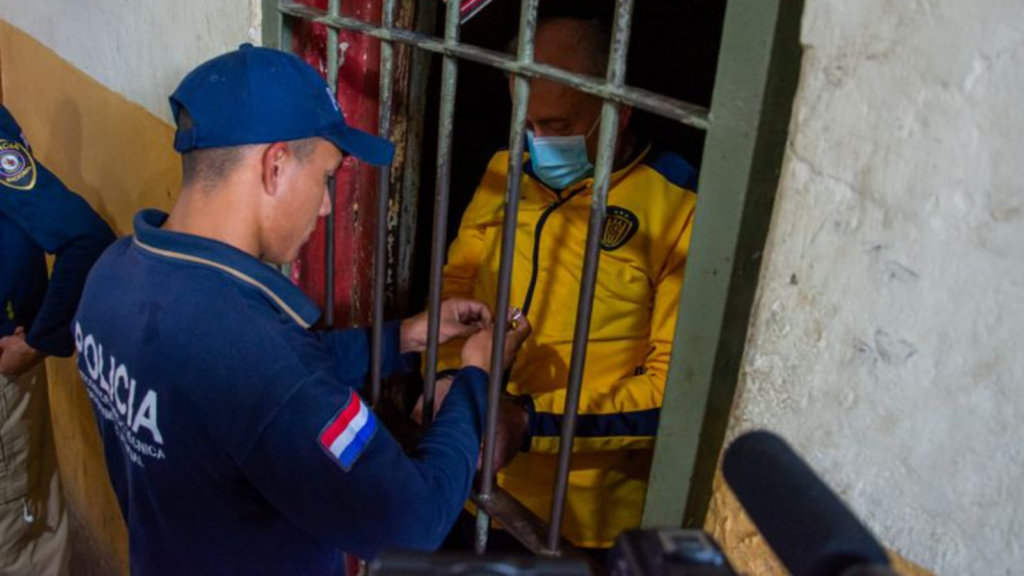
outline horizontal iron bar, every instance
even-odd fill
[[[513,56],[475,46],[447,42],[435,37],[407,30],[390,27],[382,27],[357,19],[343,16],[331,17],[323,10],[295,3],[284,3],[279,6],[279,12],[288,16],[304,19],[333,28],[342,28],[362,33],[382,40],[407,44],[425,50],[488,65],[514,74],[553,81],[602,98],[633,106],[682,123],[701,130],[708,130],[711,121],[707,108],[638,88],[615,85],[598,78],[569,72],[549,65],[533,63],[520,63]]]

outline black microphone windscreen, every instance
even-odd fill
[[[755,431],[743,435],[734,441],[725,452],[723,470],[726,481],[769,545],[793,576],[830,576],[839,574],[849,567],[862,564],[888,565],[886,552],[854,515],[795,452],[777,435],[764,431]]]

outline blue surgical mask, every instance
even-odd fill
[[[527,139],[533,173],[545,184],[554,190],[562,190],[594,174],[594,166],[588,158],[586,146],[587,140],[599,123],[599,118],[586,136],[579,135],[560,137],[535,137],[532,132],[528,132]]]

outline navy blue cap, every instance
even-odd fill
[[[335,97],[316,70],[296,56],[282,51],[243,44],[239,49],[204,62],[185,77],[169,99],[175,120],[183,107],[193,119],[194,127],[188,130],[177,129],[173,148],[182,153],[197,149],[279,142],[320,136],[344,151],[370,164],[387,166],[393,158],[394,148],[390,142],[348,126]]]

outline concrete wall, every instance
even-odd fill
[[[245,42],[260,43],[262,13],[260,0],[180,0],[171,2],[150,0],[44,0],[3,0],[2,18],[34,37],[83,72],[113,91],[140,105],[164,120],[171,122],[167,98],[183,75],[200,63]]]
[[[1019,483],[1024,474],[1024,353],[1024,182],[1019,173],[1024,154],[1024,3],[1020,0],[858,0],[807,0],[802,35],[806,51],[787,153],[731,433],[762,427],[777,431],[790,440],[861,515],[884,542],[908,558],[943,574],[1019,574],[1024,561],[1024,496]]]

